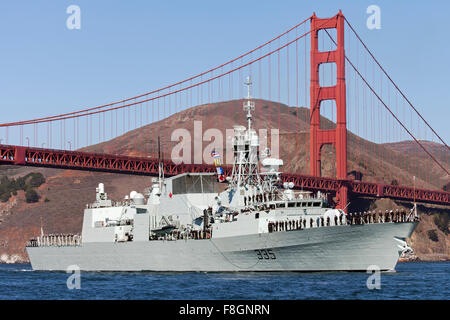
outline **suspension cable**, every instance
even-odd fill
[[[344,18],[347,24],[367,51],[379,67],[394,86],[408,103],[411,107],[416,113],[425,123],[432,131],[445,146],[449,149],[449,147],[444,141],[430,125],[413,105],[388,74],[365,44],[352,26],[344,16]]]
[[[386,104],[381,98],[369,84],[359,71],[353,64],[347,56],[345,54],[345,58],[349,63],[355,71],[364,82],[367,86],[377,98],[389,112],[396,120],[406,131],[415,141],[430,157],[433,161],[447,173],[447,175],[450,175],[447,169],[443,167],[443,166],[420,142],[406,127],[397,117]],[[337,45],[337,44],[326,29],[325,30],[325,31],[331,40],[332,41]]]

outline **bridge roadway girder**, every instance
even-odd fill
[[[156,176],[158,174],[158,160],[153,158],[133,157],[94,153],[28,147],[8,145],[0,145],[0,164],[47,167],[53,168],[79,170]],[[450,205],[450,193],[446,191],[418,189],[403,186],[382,184],[376,183],[302,175],[291,173],[284,173],[281,182],[294,182],[295,188],[313,191],[318,191],[336,194],[343,186],[347,187],[351,197],[364,196],[378,198],[389,198],[397,200],[415,201],[445,205]],[[166,176],[171,176],[187,172],[216,172],[214,165],[196,164],[176,164],[171,161],[164,160],[164,171]],[[225,167],[224,172],[228,177],[231,173],[231,168]]]

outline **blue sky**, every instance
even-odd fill
[[[393,78],[430,123],[449,144],[450,138],[448,126],[450,111],[450,49],[448,17],[450,6],[448,1],[273,1],[122,1],[63,0],[27,1],[17,0],[0,2],[0,106],[2,113],[1,122],[15,121],[72,111],[106,103],[152,90],[201,72],[231,59],[279,34],[315,12],[320,17],[333,16],[340,8]],[[81,7],[81,30],[67,30],[66,25],[66,9],[71,3]],[[381,7],[381,30],[367,30],[366,25],[366,9],[371,3]]]

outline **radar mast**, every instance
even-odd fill
[[[244,126],[234,126],[234,135],[232,143],[233,145],[234,161],[232,174],[230,183],[232,187],[236,188],[255,189],[261,190],[261,180],[258,169],[259,163],[259,138],[254,129],[252,129],[252,111],[255,110],[255,104],[251,96],[251,89],[252,83],[250,77],[247,77],[245,84],[247,87],[247,96],[243,104],[243,110],[247,112],[246,115],[248,125],[246,129]]]
[[[243,110],[247,111],[248,131],[246,132],[250,133],[251,129],[252,120],[252,116],[251,111],[255,110],[255,105],[253,101],[252,100],[251,93],[252,85],[251,78],[249,75],[246,79],[245,85],[247,86],[247,97],[245,103],[244,101]]]

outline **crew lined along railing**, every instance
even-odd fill
[[[417,221],[420,219],[411,213],[408,213],[404,210],[388,211],[387,209],[384,214],[380,211],[374,211],[350,213],[346,215],[342,213],[338,216],[324,218],[324,216],[315,218],[303,218],[292,220],[273,221],[269,222],[268,227],[269,233],[274,232],[298,230],[309,228],[313,228],[329,226],[348,225],[357,225],[381,223],[401,223]]]
[[[212,229],[208,228],[207,230],[193,230],[185,231],[175,230],[170,234],[168,236],[158,237],[152,237],[151,241],[152,240],[197,240],[210,239],[212,236]]]
[[[52,234],[48,235],[45,235],[38,237],[32,239],[28,241],[27,246],[30,247],[36,247],[53,246],[57,247],[74,246],[80,246],[82,242],[82,238],[80,235],[66,234]]]

